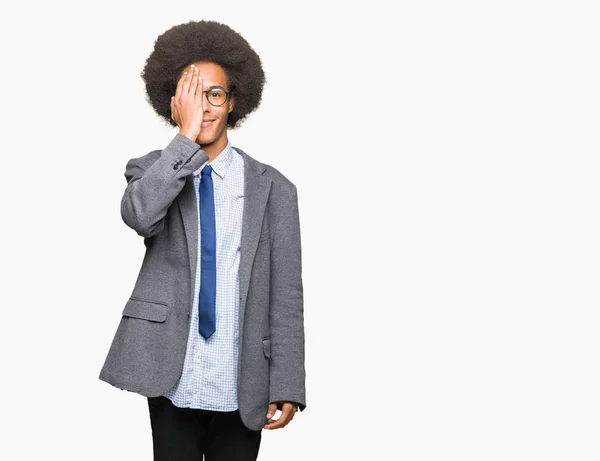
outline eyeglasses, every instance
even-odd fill
[[[229,96],[231,92],[226,90],[221,87],[217,86],[213,86],[207,90],[203,91],[205,94],[207,99],[211,105],[216,106],[220,106],[224,104]]]

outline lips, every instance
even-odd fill
[[[210,126],[215,119],[207,121],[203,121],[201,125],[202,127],[206,127]]]

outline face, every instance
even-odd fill
[[[200,135],[197,141],[205,149],[213,146],[217,152],[221,151],[227,144],[227,124],[228,114],[233,110],[235,102],[233,94],[230,94],[225,103],[220,106],[212,106],[208,101],[204,93],[204,121]],[[220,86],[229,92],[225,73],[222,67],[212,62],[195,62],[194,65],[198,68],[199,74],[203,80],[203,89],[206,90],[213,86]],[[185,70],[190,70],[188,65]],[[207,124],[208,120],[214,120]]]

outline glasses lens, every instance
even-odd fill
[[[217,106],[221,105],[225,102],[226,98],[226,94],[223,90],[219,89],[214,89],[209,91],[208,96],[209,102],[214,105]]]

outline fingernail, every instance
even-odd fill
[[[268,413],[267,416],[267,418],[271,418],[272,416],[272,414]]]

